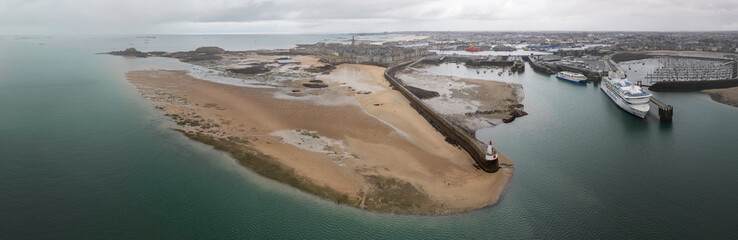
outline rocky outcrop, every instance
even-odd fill
[[[326,64],[328,65],[325,65],[317,67],[313,67],[305,69],[303,69],[307,72],[313,73],[317,73],[328,74],[329,72],[337,68],[335,66],[331,64]]]
[[[328,87],[328,85],[323,83],[304,83],[303,86],[310,88],[324,88]]]
[[[148,57],[148,54],[144,52],[141,52],[134,48],[129,48],[122,51],[112,51],[107,53],[107,54],[119,56],[139,57],[143,58]]]
[[[204,46],[206,47],[201,47],[197,48],[194,52],[202,54],[208,54],[210,55],[221,54],[225,53],[225,50],[221,48],[212,46]]]
[[[628,61],[639,60],[651,58],[652,56],[649,55],[644,53],[640,53],[622,52],[623,53],[618,53],[613,55],[611,58],[614,61],[620,63],[618,62]]]
[[[245,74],[257,74],[269,72],[271,71],[270,69],[266,67],[261,65],[256,65],[258,66],[254,66],[243,68],[226,69],[230,72]]]

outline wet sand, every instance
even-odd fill
[[[438,97],[423,99],[425,103],[456,125],[464,128],[473,135],[478,129],[491,127],[504,122],[510,122],[518,117],[526,115],[522,102],[524,95],[521,84],[467,78],[429,73],[421,68],[406,68],[397,75],[406,85],[439,93]]]
[[[717,102],[736,107],[738,107],[738,86],[733,88],[703,90],[702,92],[708,93],[712,100]]]
[[[501,165],[508,165],[492,175],[475,168],[471,157],[461,149],[445,142],[444,137],[410,106],[407,100],[391,88],[383,76],[384,68],[374,66],[343,64],[330,74],[318,77],[329,86],[318,90],[302,86],[307,80],[295,82],[284,88],[252,88],[219,84],[193,78],[184,71],[150,70],[128,72],[127,77],[145,97],[178,123],[177,128],[193,139],[232,153],[237,160],[258,173],[320,196],[345,204],[378,211],[415,214],[443,214],[470,211],[496,203],[514,171],[509,159],[501,155]]]

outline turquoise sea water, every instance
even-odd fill
[[[203,45],[218,45],[230,50],[291,47],[294,43],[307,43],[347,36],[330,35],[269,35],[181,36],[169,35],[147,40],[129,36],[0,38],[0,239],[50,239],[151,238],[162,239],[243,238],[443,238],[621,238],[704,238],[725,239],[738,237],[738,178],[735,173],[738,168],[738,108],[717,104],[701,93],[656,94],[661,100],[676,107],[673,123],[659,123],[653,111],[646,123],[620,110],[593,84],[578,86],[527,70],[524,74],[483,77],[521,83],[525,89],[525,110],[531,115],[477,133],[478,139],[492,139],[498,148],[513,160],[517,171],[497,205],[468,213],[442,216],[412,216],[370,212],[326,201],[259,176],[242,167],[225,154],[189,140],[168,128],[170,123],[134,90],[123,75],[127,70],[152,66],[183,67],[166,59],[134,60],[94,53],[133,47],[143,50],[190,50]],[[431,70],[463,76],[478,76],[474,71],[443,64]]]

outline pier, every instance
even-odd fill
[[[385,77],[393,88],[398,91],[409,100],[411,106],[435,128],[446,137],[446,141],[450,143],[458,146],[467,151],[481,169],[486,172],[493,173],[499,171],[499,160],[487,161],[485,157],[486,151],[482,148],[482,143],[468,133],[455,126],[440,115],[424,103],[414,95],[402,84],[400,80],[395,78],[394,74],[405,67],[414,64],[423,60],[423,59],[412,61],[407,61],[388,67],[384,74]]]
[[[522,58],[523,60],[528,62],[532,69],[537,72],[545,74],[555,74],[557,71],[545,65],[538,63],[532,58],[529,56],[523,56]]]
[[[649,101],[656,105],[659,109],[659,115],[660,121],[665,122],[667,122],[672,121],[673,109],[672,105],[667,105],[664,103],[653,97],[651,97]]]

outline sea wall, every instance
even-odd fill
[[[545,74],[555,74],[557,71],[545,65],[539,63],[535,61],[528,56],[522,56],[523,60],[529,62],[530,66],[532,67],[534,71]]]
[[[561,65],[556,65],[563,70],[573,72],[577,72],[582,74],[586,76],[588,81],[600,81],[602,78],[599,73],[595,71],[591,71],[587,69],[579,68],[571,66],[560,64]]]
[[[510,66],[514,65],[515,61],[503,60],[484,60],[470,59],[466,61],[465,60],[465,64],[469,66]]]
[[[498,160],[490,161],[485,161],[485,151],[482,147],[482,143],[468,133],[455,126],[441,116],[409,91],[399,80],[394,77],[395,73],[413,62],[404,62],[404,63],[387,68],[384,74],[385,78],[389,81],[391,86],[398,91],[410,101],[411,106],[415,109],[433,126],[446,137],[447,141],[462,148],[468,152],[482,170],[492,173],[499,171],[499,164]]]
[[[649,87],[649,90],[657,92],[685,92],[698,91],[711,89],[738,87],[738,79],[729,79],[727,80],[699,81],[664,81],[655,83]]]

